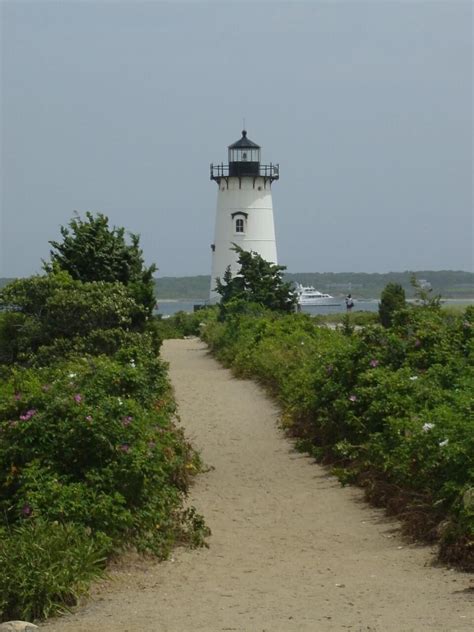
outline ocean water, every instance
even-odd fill
[[[163,316],[169,316],[174,314],[179,311],[183,311],[189,313],[193,312],[195,305],[205,305],[206,301],[197,299],[186,301],[172,300],[167,300],[158,301],[158,309],[154,312]],[[323,306],[302,306],[302,312],[312,314],[328,314],[345,312],[345,308],[344,299],[341,297],[339,305]],[[378,299],[369,299],[365,300],[356,301],[352,312],[359,311],[378,311]]]
[[[158,300],[158,308],[154,310],[154,313],[159,315],[166,316],[171,316],[177,312],[182,311],[189,313],[193,313],[195,305],[205,305],[207,301],[196,299],[192,300]]]
[[[170,316],[179,311],[183,311],[189,313],[193,313],[195,305],[206,305],[208,301],[196,299],[194,300],[166,300],[158,301],[159,308],[154,312],[163,316]],[[302,307],[302,312],[312,314],[321,314],[344,313],[346,310],[343,296],[341,296],[339,305],[323,306],[306,306]],[[352,312],[363,311],[374,312],[378,311],[379,299],[355,299],[355,305]],[[447,305],[463,305],[474,304],[474,299],[450,299],[443,302]]]

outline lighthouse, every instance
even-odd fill
[[[241,138],[234,143],[228,146],[228,164],[210,164],[210,178],[217,183],[218,189],[214,239],[212,246],[212,265],[210,299],[215,302],[219,297],[215,291],[216,277],[223,278],[226,269],[229,265],[233,276],[239,272],[236,254],[232,248],[234,243],[245,250],[257,253],[268,262],[277,263],[277,256],[271,187],[273,181],[279,179],[279,164],[261,165],[261,147],[247,137],[247,131],[243,129]]]

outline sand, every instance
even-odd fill
[[[223,632],[325,632],[346,630],[380,632],[461,632],[474,630],[474,605],[473,576],[433,565],[433,549],[405,542],[400,535],[397,522],[363,502],[361,490],[341,487],[335,478],[309,458],[295,452],[291,443],[278,428],[278,408],[254,382],[236,379],[210,357],[203,342],[196,339],[165,342],[162,355],[170,364],[170,373],[179,405],[181,423],[211,469],[199,476],[191,491],[190,502],[204,515],[212,531],[208,549],[176,550],[170,560],[162,564],[129,556],[111,571],[111,579],[94,589],[92,597],[73,614],[40,626],[51,632]]]

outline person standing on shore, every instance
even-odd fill
[[[352,300],[351,294],[348,294],[346,298],[345,297],[346,308],[347,312],[350,312],[352,309],[354,305],[353,298]]]

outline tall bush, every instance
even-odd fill
[[[44,267],[48,273],[56,269],[67,271],[73,279],[85,282],[100,281],[111,283],[118,282],[128,287],[136,302],[143,307],[147,315],[151,315],[155,302],[153,273],[157,270],[156,265],[145,266],[138,235],[130,233],[128,244],[124,228],[110,227],[108,218],[100,213],[95,215],[87,211],[84,221],[77,213],[66,227],[61,227],[62,241],[51,241],[50,262],[45,262]]]
[[[174,421],[174,404],[165,366],[157,356],[161,338],[157,322],[149,317],[151,305],[147,282],[152,270],[143,271],[137,237],[124,251],[124,231],[108,231],[106,218],[89,218],[89,223],[75,222],[72,235],[64,228],[64,248],[54,243],[58,250],[46,274],[16,281],[1,289],[0,296],[0,620],[42,618],[75,604],[92,580],[102,574],[108,557],[127,546],[165,558],[175,544],[203,545],[208,529],[192,507],[185,510],[183,503],[192,474],[199,470],[200,460]],[[90,255],[89,268],[83,256]]]
[[[399,283],[388,283],[385,287],[381,295],[381,299],[379,305],[379,317],[382,325],[387,328],[393,324],[395,315],[406,307],[406,298],[404,289]]]

